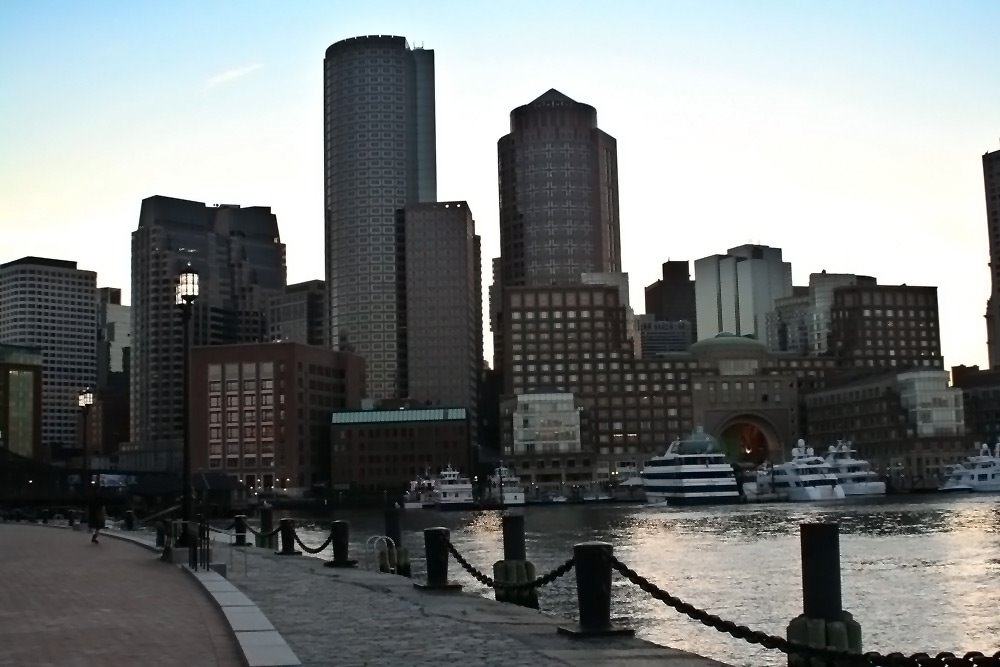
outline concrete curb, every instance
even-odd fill
[[[178,565],[181,569],[191,576],[220,609],[238,645],[246,667],[296,667],[302,664],[284,639],[253,601],[220,574],[210,570],[192,570],[186,565]],[[115,530],[102,531],[101,535],[128,542],[160,554],[162,550],[155,546],[155,542],[147,538]]]

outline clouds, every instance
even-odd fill
[[[206,88],[213,88],[247,76],[262,68],[263,64],[257,63],[227,70],[210,77],[206,82]]]

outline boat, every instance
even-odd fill
[[[434,507],[439,510],[457,510],[470,509],[474,508],[473,487],[469,478],[461,475],[459,471],[455,469],[449,464],[433,482],[434,486],[431,496]]]
[[[825,459],[817,456],[812,447],[807,447],[804,440],[800,439],[792,451],[792,460],[772,466],[765,464],[757,469],[755,481],[743,484],[743,490],[747,500],[760,502],[765,498],[777,500],[786,500],[798,502],[813,501],[840,500],[845,497],[844,490],[838,482],[838,477]]]
[[[839,486],[843,489],[845,496],[857,496],[886,495],[886,485],[884,481],[880,480],[868,461],[855,458],[856,450],[852,447],[850,442],[838,441],[836,445],[829,446],[825,460],[837,477]]]
[[[672,441],[664,453],[645,462],[641,475],[647,503],[666,503],[670,505],[720,504],[739,503],[741,499],[732,465],[728,462],[720,444],[700,426],[686,439]]]
[[[520,478],[515,474],[501,462],[490,477],[491,494],[495,488],[498,495],[502,494],[501,503],[502,506],[521,506],[525,505],[525,494],[520,482]]]
[[[435,503],[433,497],[435,486],[435,480],[429,476],[424,476],[410,482],[409,490],[405,495],[403,501],[403,509],[420,509],[434,507]]]
[[[984,442],[980,447],[978,454],[968,457],[961,463],[955,465],[950,468],[948,478],[938,490],[948,492],[995,492],[1000,491],[1000,440],[997,441],[995,451],[991,451],[989,444]]]

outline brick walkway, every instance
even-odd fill
[[[81,667],[96,665],[138,665],[142,667],[195,666],[242,666],[239,650],[220,612],[187,574],[158,560],[155,553],[106,536],[97,546],[90,543],[89,533],[10,523],[0,525],[0,666]]]

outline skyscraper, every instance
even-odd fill
[[[462,201],[410,205],[405,208],[405,244],[407,373],[406,386],[408,396],[419,401],[430,401],[439,405],[469,408],[474,421],[483,350],[482,302],[480,262],[480,243],[468,204]]]
[[[0,343],[41,348],[43,357],[42,402],[42,442],[44,453],[56,458],[82,443],[82,434],[78,432],[79,418],[78,396],[81,390],[94,385],[97,378],[97,301],[96,272],[78,269],[75,262],[36,257],[25,257],[0,265]]]
[[[199,273],[200,293],[192,308],[191,346],[268,341],[267,314],[271,297],[283,292],[286,285],[285,248],[280,241],[276,218],[269,207],[207,206],[203,203],[160,196],[143,199],[138,227],[132,235],[132,364],[130,378],[130,449],[157,456],[143,459],[148,465],[173,465],[181,450],[183,431],[183,328],[175,297],[176,277],[188,264]]]
[[[498,140],[502,274],[502,286],[534,286],[578,283],[582,273],[613,273],[621,271],[616,139],[598,129],[595,107],[580,103],[553,89],[528,104],[514,109],[510,115],[510,133]]]
[[[990,369],[1000,369],[1000,150],[983,155],[984,184],[989,240],[991,285],[991,295],[987,303],[987,341]]]
[[[327,48],[324,64],[325,256],[329,311],[329,343],[334,349],[354,351],[366,358],[369,396],[376,399],[400,396],[407,361],[402,328],[405,315],[405,271],[400,269],[403,231],[397,223],[396,211],[409,204],[436,200],[434,51],[411,48],[402,36],[368,36],[341,40]]]

